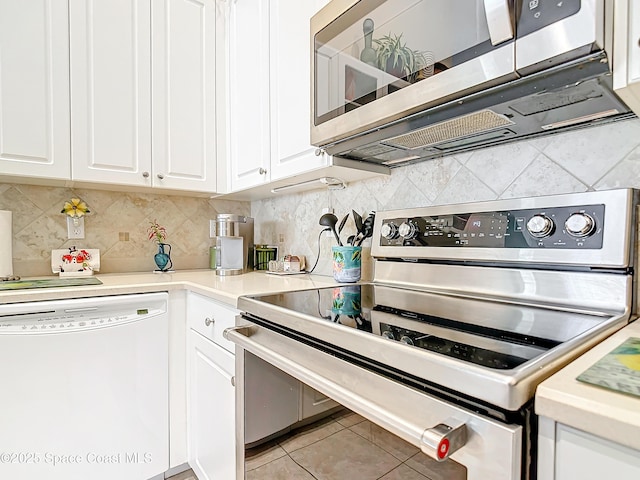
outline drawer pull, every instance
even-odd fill
[[[206,319],[205,317],[205,325],[208,327],[215,323],[215,320],[216,319],[207,317]]]
[[[230,380],[231,380],[231,384],[234,388],[236,385],[235,376],[232,376]]]

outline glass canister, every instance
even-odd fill
[[[256,270],[268,270],[269,261],[276,260],[277,258],[277,247],[273,246],[263,245],[255,245],[255,260],[254,264]]]

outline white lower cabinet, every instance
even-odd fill
[[[196,474],[199,480],[226,480],[235,478],[235,390],[234,386],[235,360],[233,344],[222,338],[222,332],[226,328],[234,325],[237,311],[204,296],[189,292],[187,302],[188,342],[187,346],[188,364],[187,389],[187,436],[189,464]]]
[[[539,417],[539,441],[538,478],[545,480],[599,480],[608,478],[625,479],[640,479],[640,452],[628,447],[554,421],[546,417]]]
[[[189,393],[188,408],[188,423],[189,463],[199,480],[233,479],[235,475],[235,399],[233,382],[234,372],[234,355],[225,350],[192,329],[189,333],[190,349]]]

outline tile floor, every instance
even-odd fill
[[[246,456],[246,480],[454,480],[466,480],[466,468],[450,460],[439,463],[424,455],[416,448],[360,416],[345,410],[313,424],[301,428],[247,451]],[[198,480],[191,469],[167,480]]]
[[[439,463],[423,454],[416,448],[360,416],[349,411],[344,411],[249,450],[246,455],[246,480],[343,480],[348,479],[369,480],[466,480],[466,468],[450,460]]]
[[[193,470],[189,469],[189,470],[168,478],[167,480],[198,480],[193,471]]]

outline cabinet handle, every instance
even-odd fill
[[[319,148],[316,148],[314,152],[315,156],[321,156],[323,154],[323,150]]]
[[[164,175],[160,173],[158,175],[157,173],[157,178],[161,180],[165,179],[164,178]]]
[[[216,319],[207,317],[206,319],[205,317],[205,325],[208,327],[215,323],[215,320]]]
[[[235,376],[232,376],[230,380],[231,380],[231,384],[234,388],[236,385]]]
[[[263,175],[267,173],[267,170],[262,167],[260,167],[259,172],[260,175]]]
[[[142,175],[144,178],[148,178],[150,176],[149,172],[146,171],[142,173]]]

